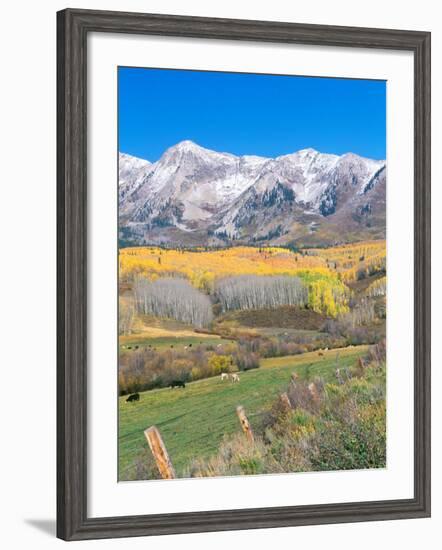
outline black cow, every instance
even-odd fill
[[[172,389],[176,387],[180,387],[185,388],[185,383],[183,381],[177,380],[173,380],[169,385]]]
[[[137,393],[131,394],[126,400],[126,402],[133,402],[138,401],[140,400],[140,396],[138,392]]]

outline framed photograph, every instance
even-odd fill
[[[426,517],[430,516],[430,33],[424,32],[66,9],[58,14],[58,141],[58,380],[57,407],[58,429],[58,537],[73,540]]]

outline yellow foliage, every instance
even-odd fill
[[[215,376],[223,372],[229,372],[231,368],[233,362],[231,356],[223,355],[218,355],[214,354],[208,359],[208,364],[212,371]]]
[[[324,259],[328,267],[336,272],[341,280],[346,283],[350,283],[357,280],[359,273],[367,275],[384,270],[386,265],[386,243],[383,239],[378,241],[368,241],[329,248],[317,249],[308,249],[305,253]]]
[[[313,310],[332,316],[344,313],[348,310],[348,290],[344,283],[349,283],[357,279],[360,270],[365,270],[367,274],[378,271],[385,267],[386,250],[385,241],[370,241],[324,249],[308,249],[298,253],[281,247],[251,247],[243,246],[214,250],[207,250],[200,248],[189,250],[167,249],[156,247],[144,247],[122,248],[119,252],[119,266],[120,282],[131,283],[138,275],[153,280],[162,277],[175,276],[184,277],[190,281],[192,285],[204,292],[209,293],[213,290],[216,280],[224,277],[243,275],[256,275],[267,276],[274,275],[299,276],[309,286],[309,305]]]
[[[320,279],[309,284],[309,298],[308,302],[311,309],[319,313],[324,313],[329,316],[334,317],[339,314],[345,313],[349,310],[347,304],[349,295],[349,291],[344,288],[336,287],[332,287],[327,279]]]
[[[283,248],[273,247],[266,248],[246,247],[237,247],[212,251],[196,249],[189,251],[184,251],[151,247],[121,248],[119,254],[119,260],[120,280],[133,280],[135,275],[142,275],[150,279],[175,275],[185,276],[194,286],[203,290],[211,289],[216,278],[229,276],[250,274],[259,275],[296,275],[299,271],[308,270],[320,270],[324,273],[331,273],[325,262],[321,256],[305,256],[295,253]]]

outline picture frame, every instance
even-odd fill
[[[57,359],[57,536],[65,540],[76,540],[294,526],[430,517],[430,169],[430,33],[425,32],[196,17],[67,9],[57,13]],[[88,282],[87,248],[88,244],[87,212],[88,206],[87,173],[87,38],[90,33],[116,33],[259,42],[406,51],[412,52],[414,59],[414,318],[414,498],[407,499],[312,505],[255,508],[105,517],[87,517],[88,479],[87,454],[88,416],[87,412]]]

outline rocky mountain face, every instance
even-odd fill
[[[340,156],[321,153],[310,148],[275,158],[251,156],[237,156],[205,149],[190,141],[183,141],[168,149],[157,162],[153,163],[121,153],[119,159],[119,207],[120,239],[127,244],[159,244],[183,246],[237,244],[244,243],[311,245],[333,244],[368,238],[385,238],[386,162],[361,157],[351,153]]]

